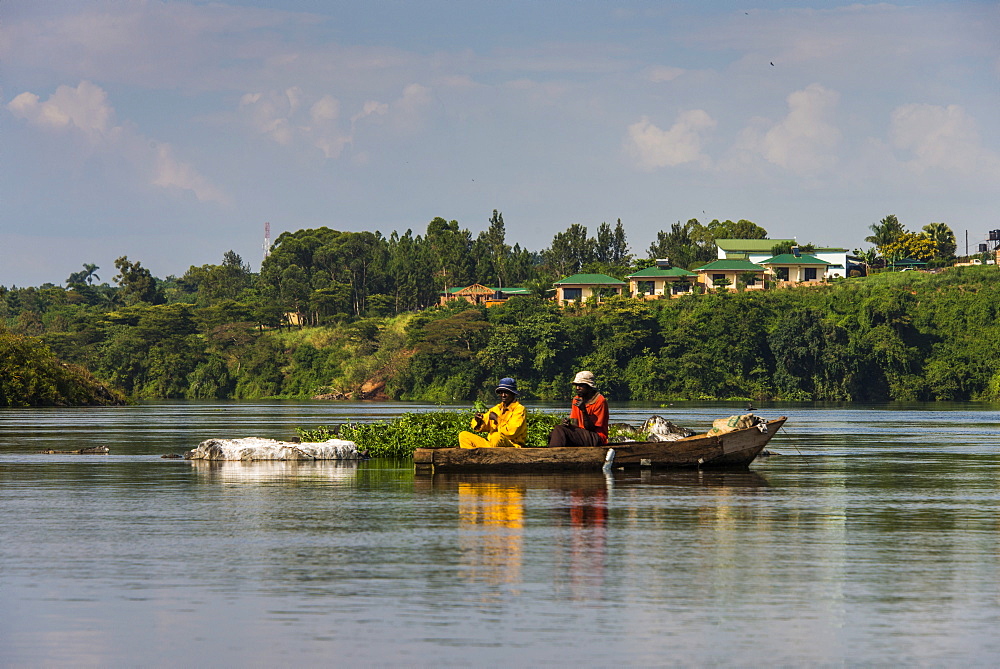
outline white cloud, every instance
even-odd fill
[[[305,101],[309,96],[296,86],[285,90],[243,95],[240,102],[240,111],[249,126],[258,133],[266,136],[282,146],[292,146],[303,143],[320,150],[326,158],[334,158],[340,155],[345,145],[350,142],[350,135],[340,131],[338,125],[340,118],[340,101],[328,94],[309,104],[307,111]]]
[[[247,124],[255,131],[282,145],[291,146],[304,144],[319,149],[326,158],[338,158],[346,146],[354,141],[354,131],[357,123],[367,118],[384,118],[399,131],[412,133],[420,124],[433,98],[431,89],[419,84],[409,84],[403,88],[400,97],[390,103],[369,100],[363,103],[361,109],[346,121],[341,120],[341,102],[330,94],[323,95],[307,106],[306,101],[310,96],[297,87],[281,91],[249,93],[241,97],[239,108]]]
[[[324,123],[334,121],[339,117],[339,101],[329,95],[325,95],[310,107],[310,114],[311,118],[314,123]]]
[[[155,160],[152,183],[157,186],[164,188],[175,188],[191,191],[199,201],[205,201],[226,202],[226,196],[201,175],[189,164],[179,161],[174,157],[172,148],[168,144],[156,143]]]
[[[114,112],[108,103],[106,91],[88,81],[83,81],[75,88],[64,85],[58,87],[46,102],[40,102],[39,96],[29,92],[21,93],[6,106],[16,117],[24,119],[37,126],[62,130],[71,128],[81,131],[89,136],[106,135],[112,127]]]
[[[892,146],[910,157],[902,162],[911,171],[921,174],[931,170],[943,170],[966,176],[979,176],[995,181],[1000,179],[1000,156],[982,147],[976,123],[960,106],[952,105],[944,107],[927,104],[908,104],[896,108],[891,115],[889,135]]]
[[[388,113],[389,107],[387,104],[369,100],[365,102],[363,106],[362,111],[352,117],[352,124],[357,121],[365,117],[375,115],[384,115]]]
[[[663,130],[651,123],[645,116],[640,121],[629,126],[626,147],[634,158],[641,169],[650,170],[655,168],[693,163],[701,167],[708,167],[712,161],[702,151],[702,134],[717,124],[704,110],[688,110],[680,114],[672,127],[668,130]]]
[[[240,110],[245,116],[250,127],[260,134],[266,135],[279,144],[288,145],[292,142],[295,132],[289,121],[299,107],[300,92],[297,88],[294,87],[278,92],[244,94],[240,102]]]
[[[96,79],[156,88],[214,89],[249,75],[246,63],[252,61],[257,67],[264,60],[279,68],[296,56],[293,41],[290,48],[261,36],[268,31],[306,29],[322,19],[313,14],[212,3],[171,2],[138,0],[125,2],[75,3],[34,3],[41,5],[74,5],[59,11],[39,12],[37,16],[28,11],[10,11],[0,26],[0,59],[9,67],[43,69],[65,78]],[[234,48],[240,53],[234,63]]]
[[[742,133],[734,148],[735,159],[727,164],[749,163],[761,158],[769,163],[795,173],[811,174],[831,168],[836,162],[836,151],[841,135],[830,119],[839,99],[839,94],[818,84],[812,84],[803,90],[794,92],[787,97],[788,113],[780,122],[772,123],[764,119],[754,119]]]
[[[430,89],[419,84],[411,84],[406,86],[401,97],[396,104],[399,108],[408,113],[417,113],[427,106],[431,100],[431,93]]]
[[[656,83],[672,81],[684,74],[685,70],[680,68],[667,66],[655,66],[648,69],[646,75],[649,81]]]
[[[170,145],[152,140],[125,126],[114,125],[115,111],[108,101],[106,91],[89,81],[83,81],[75,88],[63,84],[44,102],[35,93],[25,92],[15,97],[6,107],[12,114],[39,128],[59,132],[69,131],[78,133],[88,138],[97,150],[118,154],[138,167],[142,171],[151,173],[150,183],[163,188],[178,188],[192,191],[200,201],[226,202],[227,198],[192,166],[174,159]]]

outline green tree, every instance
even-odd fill
[[[428,225],[425,239],[429,247],[429,256],[432,261],[437,292],[445,291],[449,288],[468,285],[470,280],[468,262],[471,255],[471,236],[468,230],[459,229],[458,221],[447,221],[440,217],[436,217]]]
[[[130,262],[126,255],[115,260],[115,266],[120,273],[112,279],[120,286],[121,297],[126,306],[142,302],[153,304],[159,304],[164,301],[157,287],[156,282],[149,270],[141,266],[140,262]]]
[[[872,224],[870,228],[873,234],[865,238],[865,241],[873,244],[882,251],[882,249],[893,243],[906,231],[895,215],[889,214],[877,223]]]
[[[904,232],[893,241],[880,248],[887,259],[898,260],[905,258],[910,258],[923,261],[931,261],[938,253],[937,244],[927,235],[922,233]]]
[[[428,246],[420,236],[413,237],[412,231],[408,229],[402,236],[394,231],[388,241],[388,274],[392,278],[391,287],[395,313],[424,308],[436,302],[437,294],[434,284],[432,263],[428,255],[429,251]]]
[[[100,268],[95,264],[89,264],[85,263],[82,271],[71,273],[66,282],[68,286],[81,286],[85,285],[90,286],[95,279],[100,280],[100,276],[96,275],[96,270]]]
[[[735,223],[730,220],[721,222],[716,219],[709,223],[707,227],[714,239],[767,239],[768,235],[767,231],[763,228],[745,219],[741,219]]]
[[[123,402],[122,396],[99,382],[84,368],[64,363],[54,357],[49,349],[40,339],[12,334],[0,327],[0,407],[87,405],[102,405],[119,404]]]
[[[587,228],[583,225],[574,223],[566,231],[557,233],[554,237],[549,248],[541,253],[552,277],[563,277],[580,272],[585,265],[594,261],[596,241],[588,236]]]
[[[487,229],[478,235],[472,247],[472,255],[476,259],[475,278],[477,282],[501,287],[509,286],[508,266],[512,249],[506,242],[506,233],[502,213],[494,210]]]
[[[942,260],[949,260],[953,258],[957,247],[955,235],[951,228],[946,223],[931,223],[923,227],[923,232],[936,246],[935,258]]]
[[[672,224],[670,231],[661,231],[657,233],[657,239],[650,246],[648,252],[650,259],[669,259],[674,266],[689,269],[702,265],[716,258],[716,251],[713,238],[710,232],[695,219],[691,219],[683,225],[679,222]]]
[[[619,218],[614,229],[605,221],[599,226],[594,249],[594,258],[597,262],[609,267],[625,267],[631,263],[632,257],[629,250],[626,233]]]
[[[282,273],[280,281],[280,295],[281,303],[286,311],[297,315],[301,324],[305,318],[311,292],[306,273],[301,267],[293,264],[286,267]]]

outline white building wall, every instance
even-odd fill
[[[847,277],[847,257],[848,253],[845,251],[843,252],[831,252],[827,253],[819,252],[810,254],[819,259],[823,260],[839,267],[827,267],[825,276],[828,278],[843,277]]]

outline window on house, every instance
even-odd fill
[[[816,280],[817,276],[817,272],[816,268],[804,268],[804,277],[806,281]]]
[[[789,281],[789,267],[777,267],[776,270],[776,275],[778,280],[783,281]]]
[[[562,292],[563,294],[563,300],[581,301],[582,297],[582,288],[563,288]]]
[[[648,294],[650,295],[655,293],[655,281],[637,281],[637,289],[639,294]]]

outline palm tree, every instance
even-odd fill
[[[865,241],[876,245],[876,247],[883,248],[897,240],[905,231],[895,215],[891,214],[884,218],[878,223],[872,224],[870,228],[874,234],[865,238]]]
[[[66,282],[68,286],[88,284],[86,285],[92,285],[94,279],[100,280],[100,277],[95,274],[96,270],[100,268],[95,264],[88,264],[83,264],[84,270],[72,273]]]
[[[944,259],[953,257],[957,246],[955,235],[947,224],[938,222],[933,222],[923,227],[923,233],[931,239],[937,245],[936,257]]]

